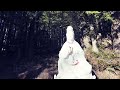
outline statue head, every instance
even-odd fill
[[[67,42],[72,43],[74,40],[74,34],[73,27],[72,26],[68,26],[66,30],[66,34]]]

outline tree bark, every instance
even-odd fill
[[[30,60],[31,62],[33,55],[33,45],[34,31],[34,22],[35,24],[34,20],[35,19],[33,19],[30,24],[28,35],[27,42],[27,48],[26,46],[27,50],[27,54],[28,52],[27,56],[28,60]]]
[[[96,53],[99,53],[98,46],[97,48],[97,43],[96,39],[93,39],[92,37],[92,51]]]
[[[89,42],[90,42],[90,37],[89,36],[85,36],[83,39],[83,41],[85,49],[89,49],[91,46]]]

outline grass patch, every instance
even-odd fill
[[[117,52],[116,54],[114,50],[105,49],[101,49],[100,47],[99,52],[98,54],[93,52],[91,53],[97,58],[105,59],[109,60],[113,59],[118,58]]]
[[[101,71],[105,70],[107,67],[113,68],[116,67],[114,68],[119,69],[119,68],[115,66],[120,66],[119,62],[120,64],[119,60],[118,62],[119,57],[117,53],[116,54],[114,50],[104,49],[104,47],[100,48],[99,49],[99,53],[98,54],[91,51],[93,50],[90,48],[85,52],[86,54],[86,56],[93,66],[95,68],[100,70]],[[95,62],[97,63],[94,63]]]

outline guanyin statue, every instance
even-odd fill
[[[68,26],[66,30],[66,39],[67,39],[65,43],[63,45],[59,53],[58,68],[58,74],[56,75],[54,75],[54,79],[94,79],[97,77],[94,75],[92,75],[92,67],[87,61],[85,57],[83,49],[81,47],[77,41],[75,41],[74,36],[74,32],[72,26]]]

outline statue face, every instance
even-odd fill
[[[72,41],[74,40],[74,33],[72,32],[70,32],[66,34],[67,40]]]
[[[72,27],[70,26],[68,26],[67,29],[66,37],[68,42],[73,42],[74,40],[74,32]]]

